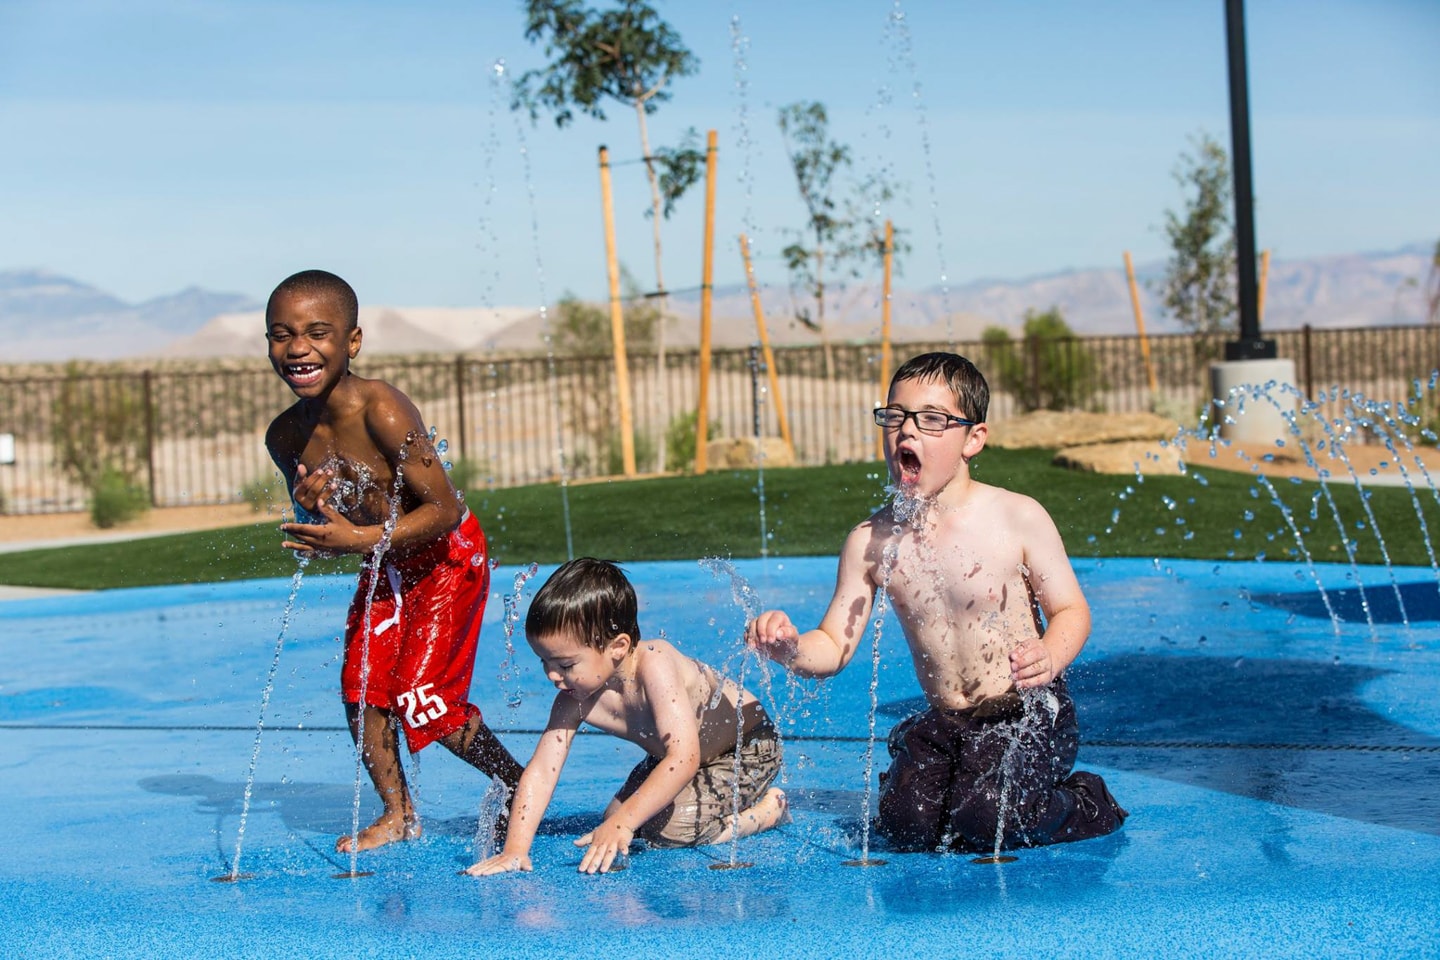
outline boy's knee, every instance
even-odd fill
[[[943,796],[930,798],[917,791],[904,789],[905,785],[892,780],[882,783],[878,814],[875,824],[877,832],[899,851],[927,851],[936,849],[941,843],[946,814]]]

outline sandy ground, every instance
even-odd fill
[[[266,518],[247,503],[215,506],[198,506],[152,509],[134,520],[107,530],[95,528],[86,512],[14,516],[0,516],[0,550],[10,551],[38,546],[134,539],[150,536],[254,524]]]
[[[1418,488],[1426,486],[1426,473],[1440,483],[1440,450],[1426,448],[1405,452],[1400,462],[1382,445],[1357,445],[1345,447],[1346,462],[1332,457],[1328,450],[1315,450],[1315,460],[1320,469],[1328,471],[1331,484],[1351,484],[1351,470],[1366,486],[1404,486],[1407,480]],[[1305,462],[1305,453],[1294,445],[1278,448],[1271,443],[1219,443],[1191,442],[1185,446],[1184,459],[1192,468],[1278,476],[1298,476],[1309,481],[1316,479],[1316,468]],[[1102,443],[1063,450],[1059,456],[1065,465],[1099,474],[1133,474],[1137,461],[1146,475],[1176,474],[1180,454],[1175,447],[1140,440],[1118,443]]]

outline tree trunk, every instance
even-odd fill
[[[652,224],[657,300],[659,315],[656,334],[656,364],[657,388],[652,394],[652,424],[657,432],[656,452],[657,456],[655,471],[660,474],[665,471],[667,458],[666,437],[670,407],[666,369],[666,326],[668,318],[668,297],[663,276],[661,231],[662,203],[656,170],[650,150],[643,99],[637,99],[636,106],[641,144],[652,201]],[[703,427],[696,427],[702,432],[697,438],[703,435]]]
[[[825,257],[824,250],[817,239],[817,246],[815,252],[816,269],[815,273],[816,319],[817,332],[821,342],[825,364],[825,374],[827,385],[834,381],[834,363],[825,314],[825,290],[824,273]]]
[[[816,268],[816,321],[823,352],[825,377],[821,392],[823,399],[820,417],[823,434],[826,438],[833,438],[835,434],[833,422],[833,404],[836,386],[834,358],[825,315],[824,249],[818,238],[815,254]],[[836,459],[836,452],[833,447],[826,445],[825,462],[830,463]]]

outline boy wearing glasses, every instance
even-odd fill
[[[818,628],[801,633],[782,610],[762,612],[747,628],[747,642],[801,677],[831,677],[847,665],[866,637],[875,592],[884,586],[904,632],[928,708],[899,723],[889,734],[890,770],[882,776],[877,829],[899,850],[976,852],[1078,840],[1113,833],[1127,817],[1097,774],[1072,770],[1078,747],[1078,725],[1062,673],[1080,651],[1090,631],[1090,613],[1054,523],[1042,506],[1029,497],[975,481],[969,463],[986,445],[989,388],[976,366],[961,356],[937,351],[912,358],[893,374],[887,405],[874,411],[895,493],[893,500],[851,531],[842,547],[834,596]]]

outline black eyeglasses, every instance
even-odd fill
[[[962,426],[975,426],[977,422],[937,410],[912,411],[896,406],[876,407],[873,412],[874,420],[877,425],[887,429],[899,429],[907,418],[913,418],[918,429],[922,432],[932,434],[941,434],[952,423]]]

